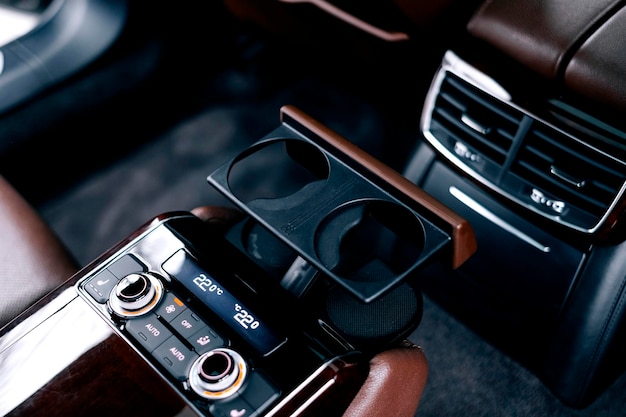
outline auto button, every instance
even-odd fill
[[[186,347],[184,343],[175,336],[169,338],[152,353],[153,357],[167,369],[173,377],[180,381],[183,381],[187,379],[191,365],[198,357],[196,353]]]
[[[126,331],[145,348],[150,352],[154,351],[155,349],[174,334],[162,323],[158,319],[156,315],[152,314],[147,316],[130,320],[126,323]]]

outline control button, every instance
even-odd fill
[[[215,385],[216,390],[224,389],[233,384],[229,380],[237,377],[238,371],[231,355],[223,351],[216,350],[210,354],[205,356],[198,369],[200,378],[207,383]]]
[[[87,281],[84,287],[88,294],[90,294],[92,298],[99,303],[103,304],[108,300],[110,292],[118,282],[118,278],[114,276],[111,272],[105,269],[100,272]]]
[[[150,282],[146,276],[142,274],[135,274],[133,273],[123,278],[119,283],[116,288],[115,294],[119,300],[125,304],[129,309],[133,309],[135,302],[143,300],[154,291]],[[141,303],[140,306],[144,306]]]
[[[235,396],[226,400],[222,400],[214,403],[210,406],[209,411],[213,417],[253,417],[258,415],[255,409],[240,396]]]
[[[181,340],[174,336],[169,338],[154,351],[153,355],[158,362],[165,366],[172,375],[178,380],[183,381],[187,379],[191,365],[198,357],[198,355],[186,347]]]
[[[170,322],[177,316],[182,312],[187,309],[186,305],[176,296],[170,292],[165,295],[163,302],[159,306],[156,312],[159,316],[163,317],[166,321]]]
[[[245,399],[255,410],[260,411],[264,409],[279,397],[280,392],[264,377],[257,371],[250,373],[246,386],[241,395],[245,398]]]
[[[127,254],[122,257],[109,265],[108,267],[109,271],[119,279],[120,279],[132,273],[138,273],[147,271],[147,268],[135,257],[129,254]]]
[[[202,328],[207,326],[198,316],[194,314],[191,310],[187,309],[173,319],[170,323],[175,330],[184,338],[187,339],[198,331]]]
[[[141,318],[137,318],[129,320],[126,325],[126,329],[130,335],[140,343],[144,347],[151,352],[155,350],[159,346],[172,336],[172,332],[162,323],[158,320],[157,316],[152,314]]]
[[[246,380],[248,369],[244,359],[236,352],[227,348],[218,348],[204,354],[193,364],[189,377],[189,383],[191,388],[199,395],[205,398],[213,400],[228,398],[236,394]]]
[[[162,282],[152,274],[148,273],[131,273],[120,280],[111,292],[109,300],[109,306],[112,311],[118,315],[124,317],[136,317],[147,313],[153,309],[158,303],[162,297],[164,291]]]
[[[198,331],[187,339],[194,348],[200,355],[218,347],[222,347],[226,345],[225,341],[219,336],[209,327],[205,326]]]

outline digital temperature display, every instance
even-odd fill
[[[227,322],[229,326],[253,346],[263,355],[267,355],[284,343],[286,339],[277,337],[261,320],[217,281],[214,277],[210,275],[185,251],[181,249],[165,262],[162,267],[166,272],[174,277],[196,296],[210,309],[222,319]]]

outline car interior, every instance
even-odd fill
[[[626,279],[626,5],[623,1],[499,0],[225,0],[178,5],[138,0],[0,0],[0,278],[5,292],[0,304],[0,415],[141,415],[229,417],[298,415],[377,416],[625,416]]]

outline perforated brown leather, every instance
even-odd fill
[[[626,111],[626,42],[626,9],[621,9],[597,30],[582,46],[573,56],[565,72],[565,83],[568,88],[579,92],[597,102],[606,104],[621,112]]]
[[[565,60],[573,48],[577,48],[591,32],[613,12],[613,8],[620,4],[620,0],[515,0],[487,0],[479,9],[470,20],[467,27],[470,34],[489,43],[527,67],[545,77],[556,78],[566,64]]]
[[[4,178],[0,177],[0,282],[2,294],[0,298],[0,327],[68,278],[77,270],[77,265],[59,239],[33,208]]]

